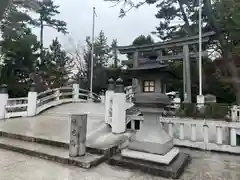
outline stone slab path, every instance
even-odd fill
[[[94,168],[87,170],[72,166],[64,165],[41,159],[28,156],[13,152],[0,149],[0,179],[3,180],[166,180],[165,178],[155,177],[142,173],[138,171],[134,171],[110,166],[104,163]],[[190,153],[193,159],[185,171],[180,180],[240,180],[240,160],[239,156],[206,152],[202,151],[191,151],[187,149],[180,149],[182,151]]]

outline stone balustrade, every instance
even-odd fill
[[[8,94],[6,88],[8,88],[4,86],[4,91],[1,91],[0,96],[0,119],[4,119],[8,118],[17,117],[34,116],[51,107],[53,107],[64,103],[81,102],[89,100],[90,98],[94,101],[101,101],[100,97],[96,94],[93,93],[93,96],[90,97],[90,94],[88,90],[83,89],[79,88],[79,84],[73,84],[73,86],[71,87],[60,87],[62,88],[49,89],[43,92],[38,93],[35,91],[35,87],[31,87],[30,91],[28,93],[28,97],[16,98],[8,98]]]
[[[237,131],[240,130],[240,122],[231,122],[211,120],[199,120],[187,118],[160,117],[159,116],[159,121],[161,122],[164,129],[174,140],[174,144],[178,146],[194,148],[205,150],[224,152],[235,153],[240,153],[240,146],[237,145]],[[130,123],[127,128],[137,130],[140,128],[143,121],[144,120],[142,116],[128,116],[126,123]]]

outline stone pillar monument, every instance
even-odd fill
[[[4,84],[0,86],[0,119],[4,119],[5,117],[6,111],[6,107],[8,99],[7,85]]]
[[[69,156],[71,157],[84,156],[86,152],[86,143],[87,125],[87,114],[83,114],[79,115],[72,115],[71,124],[70,137],[69,152]]]
[[[27,116],[34,116],[36,115],[37,107],[37,99],[36,84],[34,83],[33,82],[28,93],[28,103],[27,112]]]
[[[108,81],[108,89],[105,94],[105,123],[111,125],[111,121],[109,117],[111,113],[112,114],[111,110],[112,108],[112,98],[114,94],[114,81],[111,77]]]
[[[126,95],[124,92],[123,80],[120,78],[119,77],[116,81],[116,85],[115,92],[113,96],[112,107],[112,133],[117,134],[124,133],[126,130],[126,121],[125,123],[126,115]]]

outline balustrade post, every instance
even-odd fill
[[[8,99],[7,85],[3,84],[2,86],[1,84],[0,91],[0,119],[4,119],[6,114],[6,107]]]
[[[104,93],[103,91],[100,95],[101,103],[104,104],[105,102],[105,98]]]
[[[115,92],[113,96],[112,111],[112,125],[111,123],[112,129],[112,133],[117,133],[115,134],[124,133],[126,130],[126,96],[124,92],[123,80],[120,78],[119,77],[116,81],[116,85]]]
[[[114,94],[114,81],[111,77],[108,81],[108,89],[105,93],[105,123],[111,125],[111,121],[109,117],[109,112],[112,107],[112,98]]]
[[[230,137],[231,143],[230,141],[231,145],[232,146],[236,146],[237,142],[236,136],[237,138],[236,133],[236,128],[231,128],[230,131]]]
[[[131,130],[135,130],[135,120],[133,118],[131,121]]]
[[[72,115],[71,120],[71,126],[70,137],[69,152],[69,156],[72,157],[80,156],[84,156],[86,152],[86,143],[87,125],[87,114],[84,114],[80,115]]]
[[[196,124],[191,124],[191,139],[192,141],[196,141]]]
[[[231,109],[231,118],[233,122],[234,122],[238,121],[237,112],[238,108],[235,104]]]
[[[222,135],[222,127],[218,126],[216,127],[217,135],[217,144],[220,144],[221,145],[223,140]]]
[[[28,93],[28,101],[27,112],[27,116],[34,116],[36,115],[37,107],[37,95],[35,82],[34,84],[33,82]]]
[[[184,124],[182,122],[180,125],[180,135],[179,136],[180,140],[184,140]]]
[[[55,93],[56,97],[56,101],[59,101],[60,99],[60,90],[58,89],[57,88]]]
[[[73,84],[73,102],[77,102],[79,99],[79,84]]]
[[[168,124],[168,133],[170,137],[173,137],[173,123],[171,122],[169,123]]]
[[[204,138],[204,142],[207,143],[209,142],[208,127],[206,124],[205,124],[203,127]]]

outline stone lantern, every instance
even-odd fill
[[[172,75],[168,70],[168,65],[161,64],[156,61],[151,60],[140,63],[138,67],[130,69],[132,76],[137,79],[137,87],[135,96],[133,101],[137,108],[141,111],[144,120],[136,134],[130,141],[127,147],[121,151],[121,159],[111,159],[118,161],[123,161],[125,166],[129,165],[129,167],[137,167],[142,170],[148,172],[152,170],[153,174],[159,175],[165,177],[175,178],[180,175],[180,170],[185,165],[189,157],[188,155],[179,152],[178,148],[174,147],[173,142],[173,138],[168,135],[164,130],[160,122],[160,117],[171,102],[171,100],[166,94],[166,84]],[[122,163],[116,162],[117,166]]]

